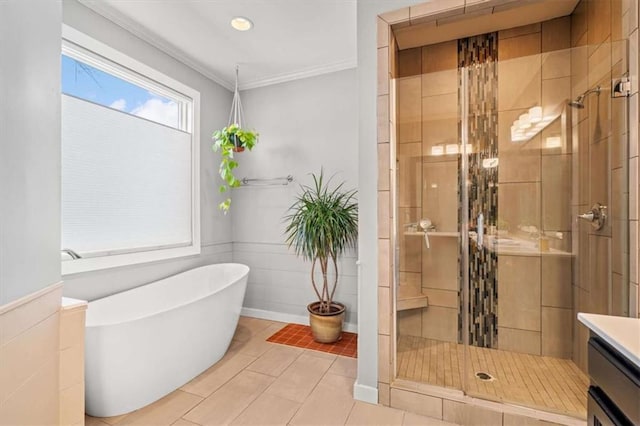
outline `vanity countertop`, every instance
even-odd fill
[[[582,313],[578,313],[578,320],[613,347],[640,369],[640,319],[594,314]]]

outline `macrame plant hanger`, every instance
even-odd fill
[[[244,113],[239,93],[238,84],[239,67],[240,66],[236,65],[235,87],[229,119],[228,125],[236,124],[239,128],[243,128]],[[234,136],[235,151],[240,152],[244,151],[244,147],[242,147],[239,140]]]

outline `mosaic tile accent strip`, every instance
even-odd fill
[[[468,95],[468,143],[472,145],[472,153],[469,157],[468,176],[460,176],[460,185],[469,183],[469,220],[471,228],[476,228],[478,215],[483,213],[485,228],[497,225],[498,201],[498,167],[483,168],[483,159],[498,158],[498,66],[498,33],[491,33],[458,40],[459,88],[459,104],[463,105],[462,96]],[[474,241],[469,241],[469,307],[465,307],[460,296],[459,325],[459,341],[462,341],[462,313],[469,311],[469,344],[481,347],[497,347],[497,312],[498,308],[497,277],[497,255],[484,248],[478,248]],[[463,93],[462,74],[466,72],[468,92]],[[460,120],[459,130],[461,136],[464,123]],[[461,273],[465,273],[461,267]]]
[[[357,358],[357,333],[342,332],[342,340],[331,344],[314,342],[310,327],[297,324],[289,324],[265,340],[269,342],[287,345],[307,349],[315,350],[348,357]]]

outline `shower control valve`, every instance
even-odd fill
[[[606,211],[607,207],[602,205],[599,203],[595,203],[590,211],[583,214],[579,214],[578,218],[591,222],[592,227],[596,230],[600,230],[604,226],[606,219]]]

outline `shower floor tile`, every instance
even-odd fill
[[[571,360],[525,354],[500,350],[470,346],[468,353],[468,394],[498,401],[510,402],[586,419],[587,390],[589,385],[589,379]],[[461,389],[464,370],[464,346],[460,344],[435,340],[412,336],[400,335],[398,341],[398,351],[397,362],[399,378],[441,386]],[[486,372],[494,378],[489,381],[481,380],[474,375],[478,372]]]
[[[357,334],[345,332],[342,333],[342,337],[340,341],[331,344],[314,342],[310,327],[297,324],[288,324],[267,339],[268,342],[282,344],[302,348],[320,351],[338,355],[357,358]]]

